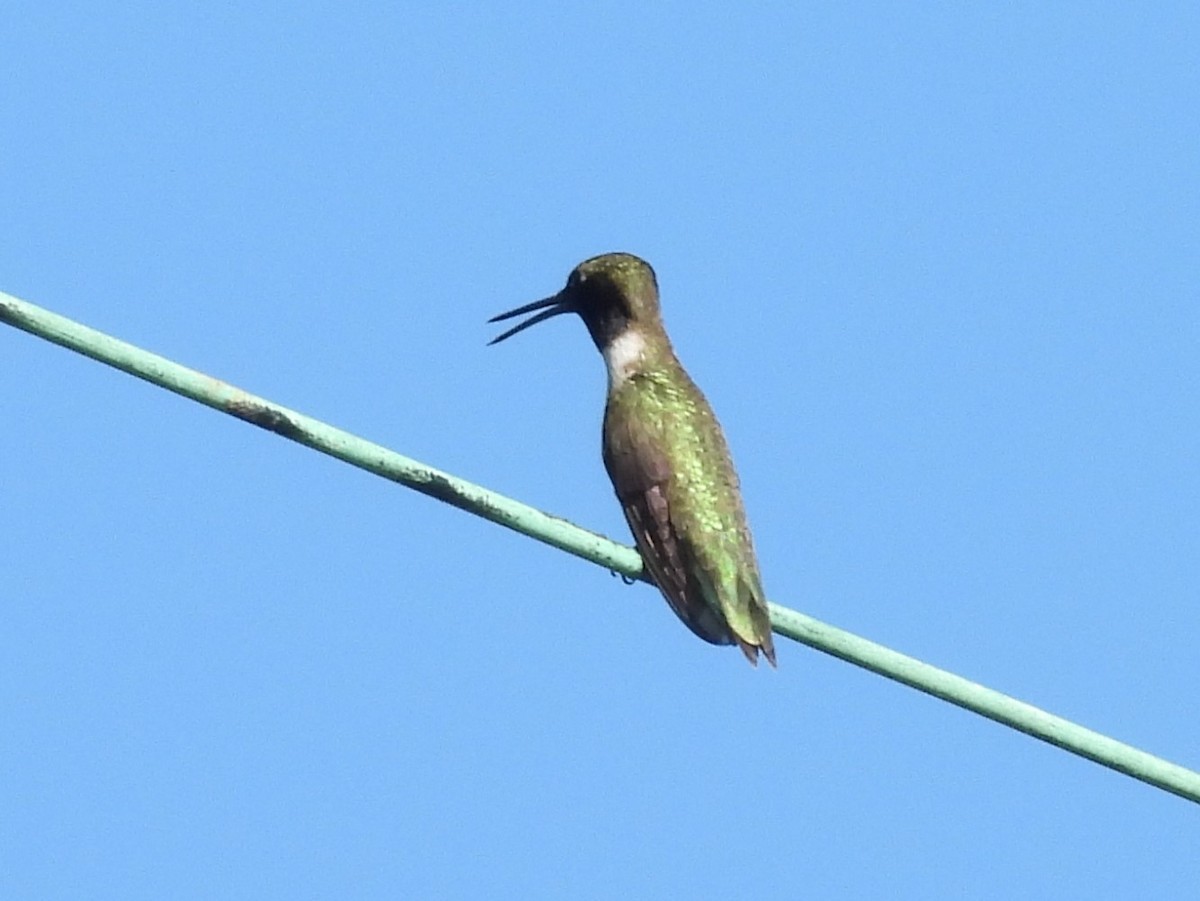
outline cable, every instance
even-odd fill
[[[0,321],[13,326],[270,431],[624,575],[647,581],[638,552],[603,536],[365,440],[1,292]],[[973,682],[782,606],[771,604],[772,628],[779,634],[946,701],[1193,802],[1200,803],[1200,774]]]

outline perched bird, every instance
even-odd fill
[[[563,289],[555,295],[493,317],[490,323],[541,311],[490,341],[492,345],[551,317],[572,312],[581,316],[608,369],[608,387],[602,439],[603,460],[647,570],[676,614],[699,637],[713,644],[736,644],[755,666],[760,651],[775,665],[770,618],[736,475],[723,434],[708,402],[678,361],[662,322],[656,276],[649,263],[628,253],[610,253],[586,260],[572,270]]]

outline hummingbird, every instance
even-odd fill
[[[554,295],[495,316],[489,323],[536,312],[488,343],[493,345],[552,317],[573,312],[581,317],[607,368],[607,396],[602,433],[602,459],[647,570],[675,614],[695,635],[715,645],[737,644],[752,665],[757,665],[759,651],[775,666],[770,617],[735,470],[720,426],[707,400],[679,362],[662,322],[656,273],[647,262],[629,253],[610,253],[587,259],[571,270],[564,288]]]

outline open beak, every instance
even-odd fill
[[[498,343],[527,328],[560,314],[575,312],[575,308],[565,296],[565,291],[559,294],[528,304],[495,316],[488,320],[489,323],[499,322],[513,317],[540,310],[541,312],[521,322],[488,342],[489,346]]]

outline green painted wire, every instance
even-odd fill
[[[627,576],[644,579],[638,552],[573,524],[430,467],[328,425],[245,392],[233,386],[0,292],[0,321],[384,477]],[[976,713],[1193,802],[1200,803],[1200,774],[970,681],[784,607],[771,604],[773,629],[779,634]]]

